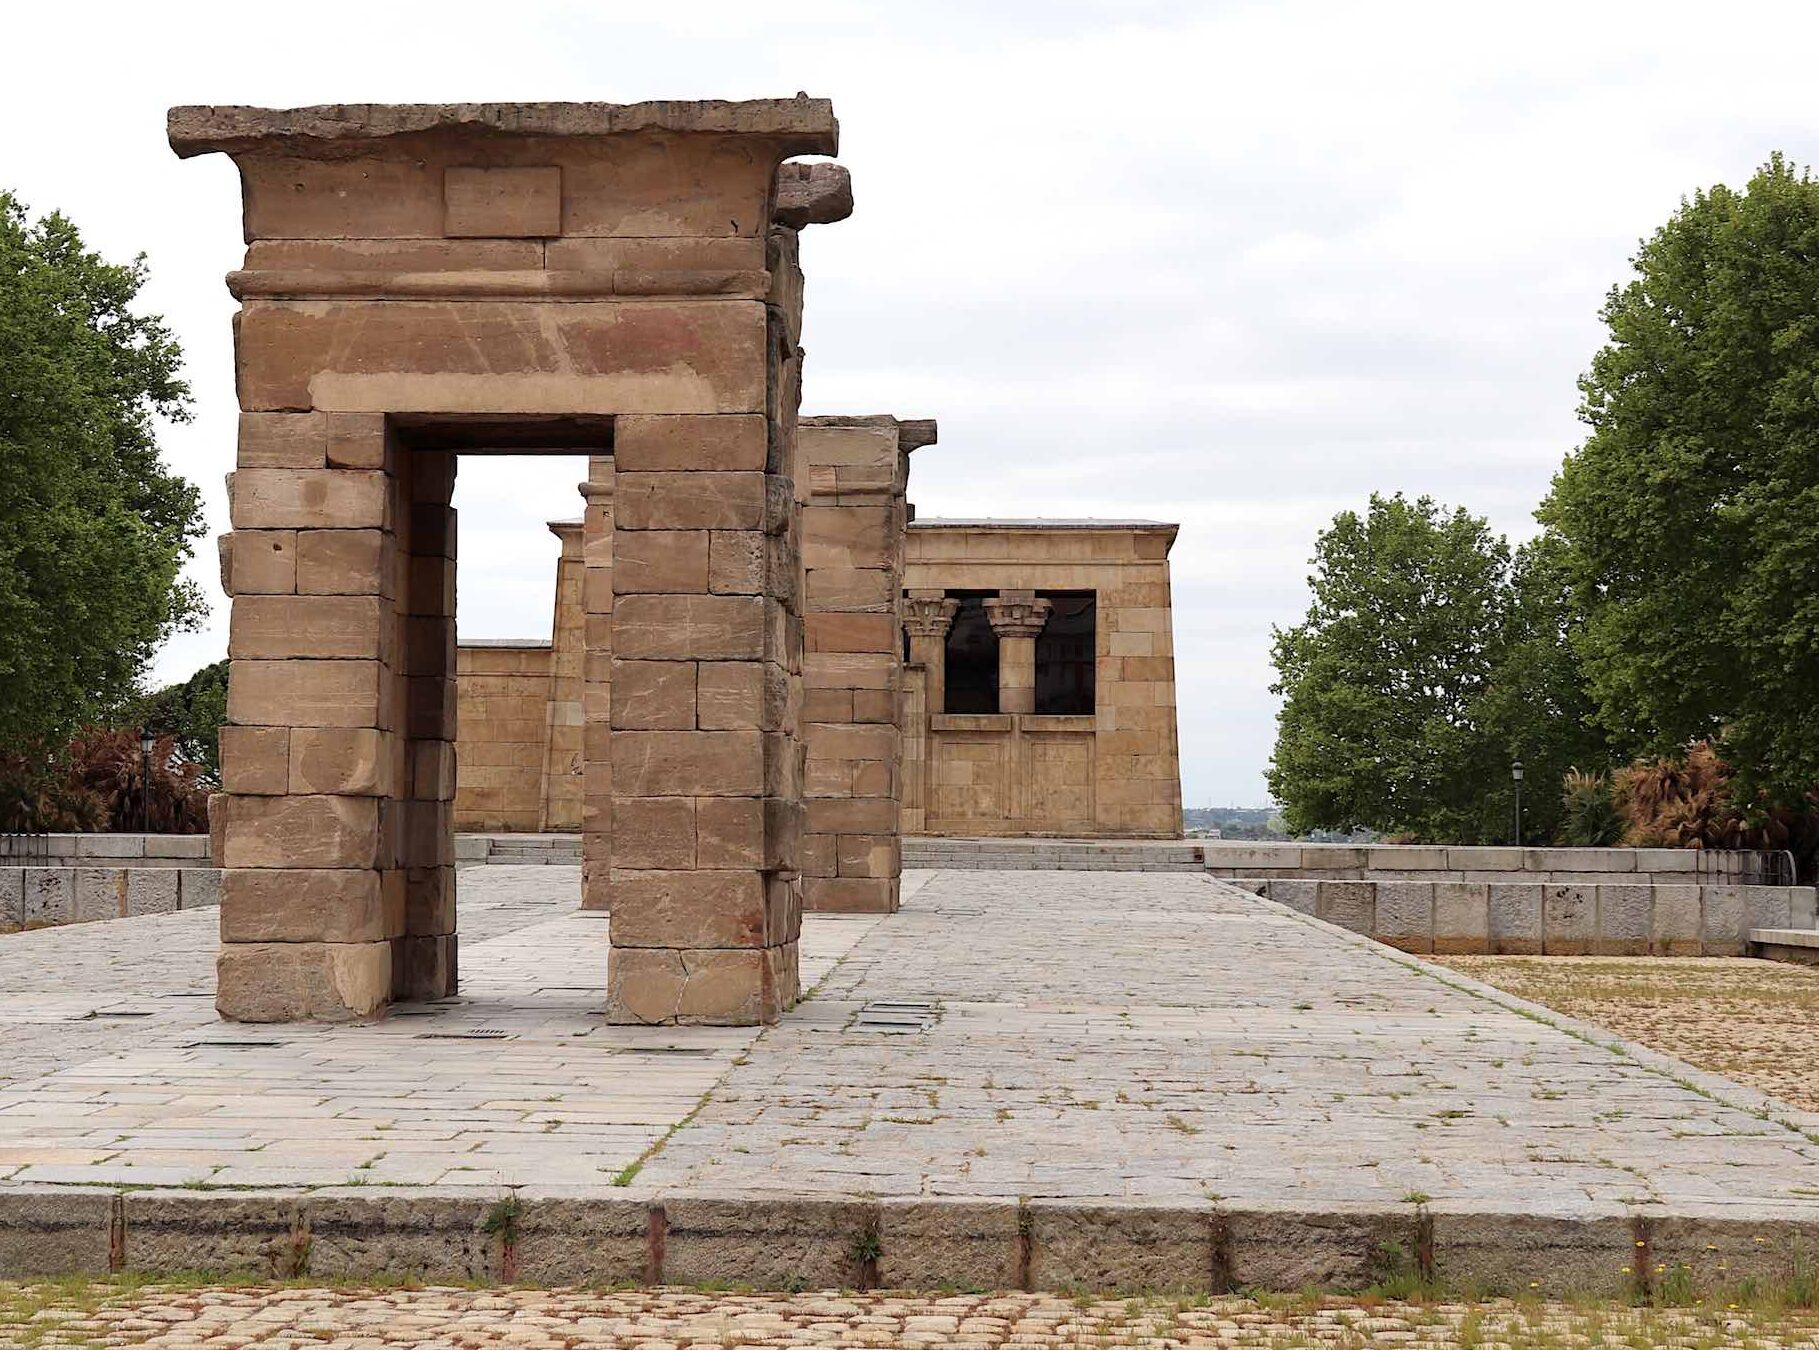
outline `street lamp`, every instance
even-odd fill
[[[139,739],[141,754],[141,833],[149,833],[149,780],[151,756],[155,741],[155,735],[148,729],[142,728]]]
[[[1511,775],[1514,787],[1515,843],[1519,848],[1522,844],[1522,787],[1524,776],[1524,768],[1520,760],[1513,762],[1511,769]]]

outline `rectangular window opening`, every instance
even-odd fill
[[[1096,708],[1096,593],[1089,591],[1044,591],[1037,594],[1053,605],[1046,623],[1035,644],[1036,677],[1035,712],[1042,715],[1092,715]]]

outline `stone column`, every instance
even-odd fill
[[[898,908],[901,850],[903,636],[900,613],[910,451],[935,441],[935,423],[875,416],[802,418],[798,433],[799,455],[809,492],[803,518],[804,593],[803,736],[806,745],[805,824],[802,851],[805,911],[890,913]]]
[[[1051,602],[1036,596],[1033,591],[1007,590],[984,601],[984,607],[999,642],[999,709],[1001,713],[1029,714],[1035,711],[1035,642],[1045,625],[1052,607]]]
[[[561,550],[557,565],[538,829],[547,832],[569,832],[581,829],[585,798],[584,786],[583,701],[585,646],[585,613],[582,600],[584,573],[584,521],[549,522],[550,531],[560,540]]]
[[[903,625],[909,640],[908,662],[923,669],[923,698],[925,707],[932,716],[945,711],[945,642],[960,603],[939,590],[910,590],[903,604]]]
[[[788,551],[794,488],[767,471],[767,419],[753,415],[621,417],[615,436],[611,721],[612,791],[612,962],[610,1015],[615,1021],[747,1023],[772,1020],[796,998],[794,934],[799,900],[792,831],[800,828],[798,756],[792,731],[791,646],[798,564]]]
[[[610,716],[613,605],[614,459],[610,456],[590,456],[588,480],[579,486],[585,502],[582,536],[582,577],[579,597],[584,651],[581,676],[583,795],[581,816],[583,867],[582,909],[605,910],[610,909],[612,820],[612,790]]]

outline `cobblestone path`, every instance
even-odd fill
[[[909,1298],[884,1295],[737,1295],[671,1291],[601,1294],[573,1291],[332,1291],[316,1289],[153,1289],[99,1303],[54,1290],[0,1288],[0,1335],[1,1343],[36,1347],[262,1347],[310,1350],[509,1346],[527,1350],[813,1347],[817,1350],[998,1350],[1110,1350],[1114,1347],[1327,1347],[1337,1350],[1389,1345],[1452,1347],[1496,1345],[1521,1350],[1593,1345],[1790,1347],[1819,1345],[1819,1321],[1812,1312],[1776,1315],[1729,1309],[1669,1310],[1545,1304],[1409,1304],[1290,1298],[1263,1305],[1236,1297],[1186,1303],[1167,1300],[1073,1300],[1035,1294]]]
[[[1763,1213],[1819,1213],[1819,1143],[1795,1127],[1751,1113],[1756,1098],[1741,1089],[1723,1101],[1635,1059],[1556,1028],[1488,989],[1199,876],[1159,873],[938,872],[898,917],[871,930],[807,1004],[766,1036],[717,1088],[705,1109],[645,1170],[653,1186],[680,1191],[1183,1200],[1218,1196],[1235,1204],[1394,1205],[1414,1197],[1566,1215],[1657,1202]],[[935,1011],[927,1030],[868,1029],[864,1008],[878,1004],[928,1003]]]

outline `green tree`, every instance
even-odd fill
[[[205,780],[212,785],[219,782],[219,728],[225,720],[228,661],[224,659],[203,667],[185,680],[160,688],[129,703],[112,721],[128,730],[144,729],[172,737],[177,753],[186,761],[200,766]]]
[[[1516,552],[1480,518],[1421,499],[1373,495],[1366,516],[1344,511],[1318,539],[1309,585],[1315,599],[1303,623],[1275,634],[1276,693],[1283,698],[1269,784],[1295,832],[1371,830],[1460,843],[1508,841],[1513,829],[1511,763],[1522,758],[1532,783],[1525,800],[1525,839],[1549,839],[1560,809],[1558,783],[1575,759],[1600,757],[1599,738],[1585,727],[1586,701],[1568,637],[1573,617],[1556,543],[1541,540]]]
[[[203,528],[197,493],[161,461],[155,437],[156,419],[186,420],[190,392],[179,377],[180,350],[161,320],[131,310],[146,275],[143,258],[118,266],[85,249],[74,224],[55,212],[31,223],[13,195],[0,191],[0,484],[0,730],[0,748],[61,741],[80,721],[103,718],[129,696],[157,643],[204,612],[200,595],[178,572]]]
[[[1819,779],[1819,520],[1819,182],[1776,155],[1738,193],[1721,185],[1693,196],[1638,250],[1633,280],[1611,291],[1602,312],[1611,336],[1581,381],[1587,440],[1568,458],[1537,516],[1561,537],[1583,625],[1575,637],[1601,721],[1627,752],[1678,755],[1694,740],[1710,739],[1736,770],[1741,800],[1797,806]]]

